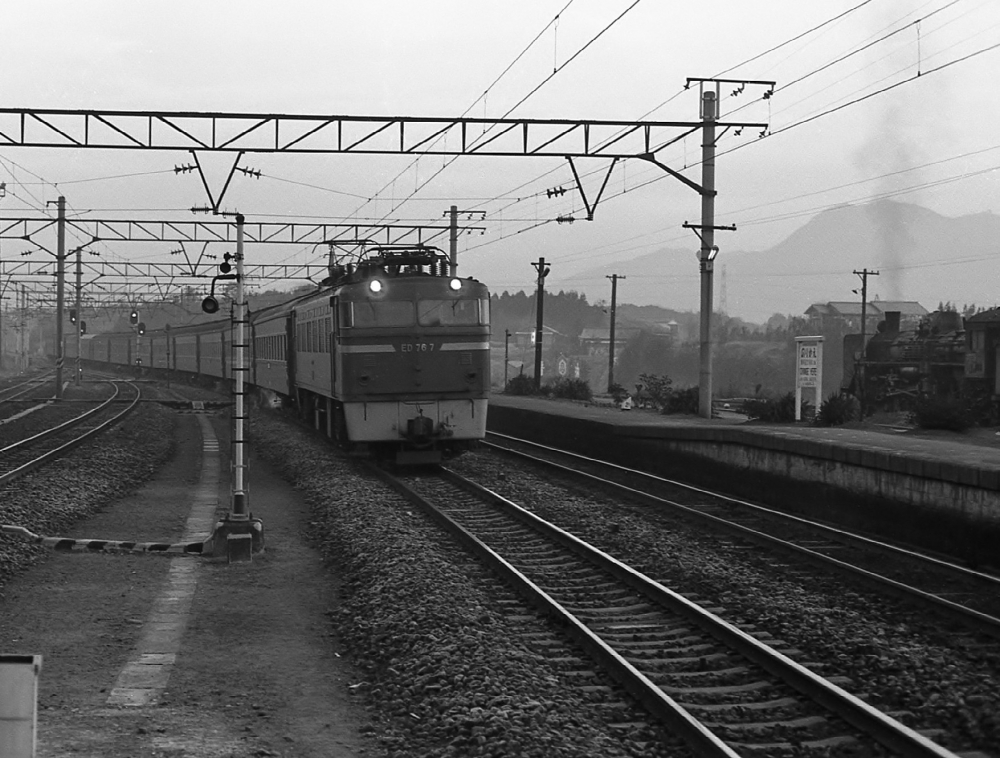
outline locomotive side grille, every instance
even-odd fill
[[[472,364],[472,360],[471,353],[467,352],[463,352],[460,356],[460,365],[466,366]]]

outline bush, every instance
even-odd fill
[[[668,414],[686,414],[697,415],[699,412],[699,387],[693,386],[687,388],[671,391],[667,405],[663,408],[663,413]]]
[[[609,393],[616,404],[620,404],[629,394],[627,390],[621,385],[617,383],[614,383],[609,386]]]
[[[577,378],[568,378],[560,377],[545,387],[546,393],[559,398],[588,401],[592,400],[592,391],[589,385],[585,380]]]
[[[841,425],[857,418],[858,414],[858,404],[854,397],[848,394],[834,393],[822,402],[815,420],[816,426],[832,426]]]
[[[778,399],[757,398],[744,402],[744,411],[749,417],[772,423],[786,423],[795,421],[795,392],[790,392]],[[807,417],[811,412],[810,404],[803,401],[802,408],[802,415]]]
[[[644,386],[645,395],[654,403],[655,407],[662,410],[668,406],[670,396],[672,380],[666,375],[660,376],[649,374],[641,374],[639,378]]]
[[[924,429],[942,429],[956,431],[963,431],[973,425],[971,416],[964,401],[956,398],[924,397],[918,399],[910,416],[911,422]]]
[[[516,395],[531,395],[535,394],[535,386],[533,378],[522,374],[519,374],[508,381],[505,390],[505,394]]]

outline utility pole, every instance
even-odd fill
[[[450,269],[449,274],[452,278],[457,276],[457,251],[458,229],[458,206],[452,205],[449,212],[450,216]]]
[[[861,417],[864,418],[866,397],[865,386],[865,359],[867,308],[867,280],[869,276],[878,276],[879,272],[865,268],[860,271],[854,270],[853,273],[861,278],[862,282],[861,299],[861,338],[860,353],[856,370],[861,406]]]
[[[544,280],[550,271],[550,267],[546,266],[544,257],[540,257],[539,261],[531,263],[538,273],[537,282],[537,314],[535,338],[535,390],[539,391],[541,386],[543,323]]]
[[[470,220],[475,216],[485,217],[485,211],[471,210],[459,210],[457,206],[452,205],[447,213],[450,220],[449,230],[450,248],[450,261],[449,265],[450,271],[447,273],[452,277],[457,277],[458,233],[459,235],[458,220],[458,214],[466,214]]]
[[[614,274],[606,277],[612,280],[612,287],[610,317],[609,348],[608,391],[610,394],[614,381],[615,345],[616,309],[616,297],[617,283],[618,279],[626,279],[627,277]]]
[[[506,391],[508,384],[509,354],[509,339],[511,335],[509,329],[505,329],[505,353],[504,390]]]
[[[65,236],[65,196],[60,196],[57,201],[57,275],[56,340],[56,352],[57,356],[55,380],[55,391],[54,396],[56,400],[61,400],[63,395],[62,384],[62,376],[65,357],[63,328],[64,310]]]
[[[699,255],[701,276],[700,329],[700,380],[699,411],[701,416],[710,419],[712,415],[712,339],[713,277],[714,259],[718,251],[714,244],[715,202],[715,152],[717,109],[718,104],[715,91],[704,91],[702,101],[703,136],[702,195],[701,209],[702,243]]]
[[[82,286],[82,246],[76,247],[76,277],[75,308],[76,318],[74,324],[76,331],[76,345],[75,378],[74,384],[78,387],[81,383],[82,374],[81,353],[82,346],[81,341],[81,326],[83,322],[83,318],[81,298]]]

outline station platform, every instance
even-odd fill
[[[807,423],[765,424],[723,411],[724,417],[709,419],[694,416],[666,415],[647,409],[624,410],[603,404],[533,397],[494,395],[491,399],[487,430],[529,439],[712,488],[720,488],[738,496],[777,502],[785,509],[919,543],[975,561],[1000,564],[996,543],[1000,533],[1000,429],[977,429],[964,433],[920,430],[872,423],[842,427],[818,427]]]
[[[863,428],[856,426],[820,427],[804,422],[789,424],[770,424],[756,421],[748,422],[741,414],[724,412],[722,417],[710,419],[688,415],[664,415],[649,409],[634,409],[627,411],[601,404],[521,396],[493,395],[490,399],[491,406],[517,408],[590,420],[624,429],[645,430],[661,429],[664,436],[680,435],[685,430],[711,430],[720,437],[730,435],[735,439],[759,438],[791,443],[804,442],[856,449],[973,469],[1000,475],[1000,428],[970,430],[964,433],[920,430],[892,424],[871,424]]]

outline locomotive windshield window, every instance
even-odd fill
[[[475,325],[480,324],[480,304],[478,300],[466,299],[449,299],[447,300],[422,300],[418,302],[417,312],[419,326]]]
[[[349,303],[351,307],[350,320],[345,319],[344,326],[363,327],[384,327],[409,326],[414,323],[413,303],[409,301],[357,301]]]

